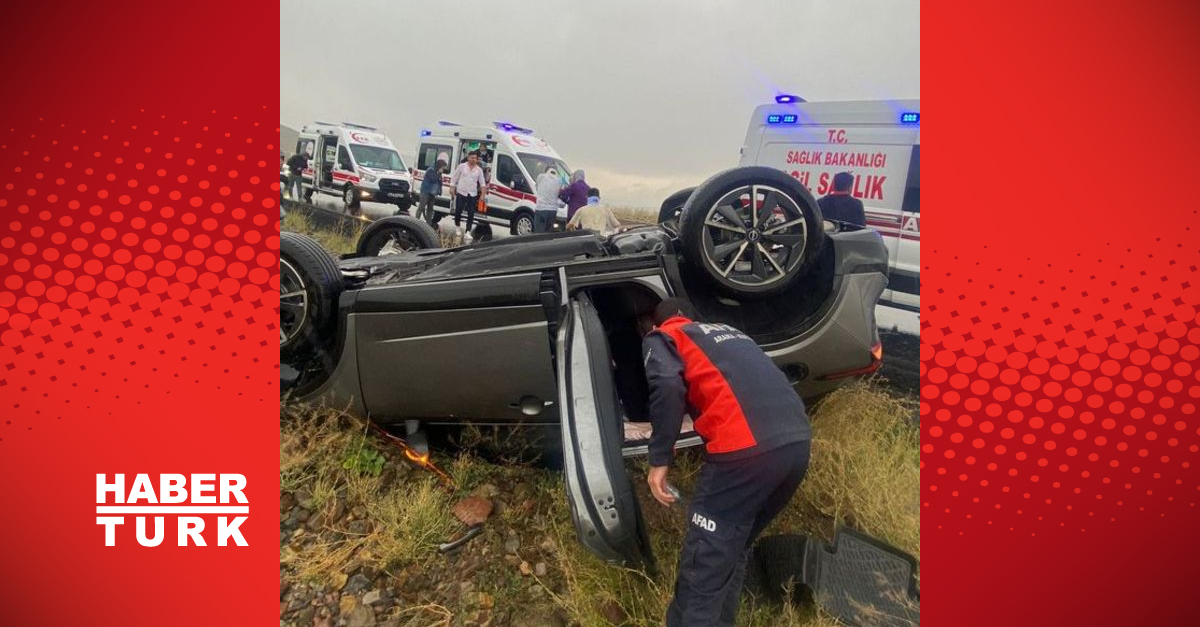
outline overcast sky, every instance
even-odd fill
[[[528,127],[550,142],[572,168],[583,168],[610,204],[655,206],[673,190],[698,183],[711,174],[736,164],[752,110],[782,90],[815,101],[920,97],[919,0],[609,0],[598,2],[523,0],[465,0],[422,2],[395,0],[282,0],[281,5],[281,122],[294,128],[315,120],[359,122],[376,125],[386,132],[404,155],[414,154],[420,129],[439,119],[479,125],[501,120]]]

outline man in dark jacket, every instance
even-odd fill
[[[655,310],[655,328],[643,340],[643,355],[650,392],[650,417],[653,429],[649,444],[649,486],[654,497],[666,506],[676,502],[665,481],[685,412],[694,417],[694,428],[705,442],[707,455],[688,510],[689,525],[682,550],[674,597],[665,619],[668,627],[732,626],[736,617],[748,556],[754,540],[789,501],[807,472],[811,433],[804,405],[785,376],[753,340],[730,325],[693,322],[690,304],[674,298],[663,301]]]
[[[832,191],[827,195],[818,200],[822,215],[825,219],[849,223],[862,227],[866,226],[864,207],[862,201],[851,195],[851,189],[854,179],[853,175],[848,172],[836,173],[833,178]]]
[[[434,199],[442,194],[442,174],[448,164],[443,159],[439,159],[424,172],[420,188],[419,202],[416,217],[420,219],[424,219],[432,226],[436,226],[437,220],[434,204]]]
[[[288,191],[293,200],[302,200],[302,174],[304,170],[308,168],[308,158],[306,154],[302,153],[296,153],[286,162],[289,170],[288,181]]]

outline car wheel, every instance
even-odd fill
[[[720,291],[735,298],[769,296],[785,290],[796,280],[805,274],[819,255],[824,238],[820,209],[811,194],[800,182],[781,171],[771,168],[754,166],[728,170],[713,176],[695,190],[687,200],[681,212],[679,232],[685,261],[698,270]]]
[[[677,234],[679,230],[679,219],[684,206],[696,188],[691,187],[676,192],[663,201],[658,216],[658,223],[664,227],[673,235]]]
[[[527,235],[534,233],[534,222],[533,213],[526,211],[520,211],[513,217],[510,229],[511,235]]]
[[[357,247],[357,253],[361,256],[378,256],[403,253],[407,251],[440,247],[440,241],[436,231],[425,222],[409,216],[392,216],[375,221],[369,225],[360,238]]]
[[[332,371],[333,358],[329,354],[329,348],[332,344],[338,298],[342,290],[342,276],[333,259],[317,242],[303,235],[284,231],[280,237],[280,361],[302,373],[300,387],[306,388],[315,387],[313,372],[322,372],[326,374]]]
[[[343,208],[344,212],[350,215],[358,215],[361,204],[356,191],[353,185],[347,185],[344,190],[343,197]]]

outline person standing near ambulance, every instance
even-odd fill
[[[589,186],[585,179],[585,174],[583,170],[579,169],[574,172],[571,176],[571,181],[569,185],[561,191],[560,198],[567,204],[568,214],[568,219],[573,218],[575,214],[579,209],[587,204]]]
[[[468,155],[467,161],[459,165],[451,176],[450,185],[450,193],[454,200],[454,222],[456,227],[461,227],[461,217],[463,212],[467,212],[467,231],[471,232],[479,200],[486,193],[487,185],[483,169],[479,164],[479,152],[471,151]]]
[[[848,172],[841,172],[834,175],[831,192],[817,201],[823,218],[831,220],[853,224],[862,227],[866,226],[865,212],[863,202],[851,194],[851,187],[854,181],[853,175]]]
[[[706,459],[689,505],[688,522],[673,597],[666,616],[667,627],[734,626],[749,553],[755,539],[789,502],[808,470],[811,432],[804,404],[782,372],[751,338],[729,325],[696,323],[689,302],[671,297],[660,303],[654,313],[654,329],[643,339],[643,355],[650,392],[649,411],[652,429],[649,445],[649,487],[654,498],[666,506],[677,501],[666,480],[685,412],[694,417],[694,429],[705,441]]]
[[[535,186],[536,200],[534,219],[534,233],[540,233],[549,232],[556,218],[559,204],[559,195],[561,191],[561,179],[555,167],[548,167],[537,177]]]
[[[308,156],[302,152],[294,154],[287,162],[288,170],[288,195],[294,200],[298,200],[302,199],[302,175],[304,170],[308,168]]]
[[[430,166],[424,173],[420,189],[419,202],[416,217],[425,220],[432,226],[436,227],[437,217],[434,205],[434,199],[442,194],[442,173],[447,165],[444,159],[438,158],[434,165]]]

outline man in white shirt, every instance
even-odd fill
[[[467,161],[459,165],[451,176],[450,185],[450,193],[454,199],[454,210],[453,214],[456,227],[461,226],[461,217],[463,212],[467,211],[467,231],[470,232],[473,226],[475,213],[481,196],[486,193],[487,184],[483,169],[479,164],[479,152],[471,151],[468,155]]]
[[[619,221],[610,208],[600,204],[599,190],[591,187],[588,191],[587,204],[580,208],[570,220],[567,226],[567,230],[575,230],[580,228],[594,231],[603,235],[610,235],[621,226]]]
[[[554,167],[549,167],[536,179],[536,202],[534,218],[534,233],[540,233],[549,232],[556,218],[559,204],[559,195],[562,187],[561,178]]]

